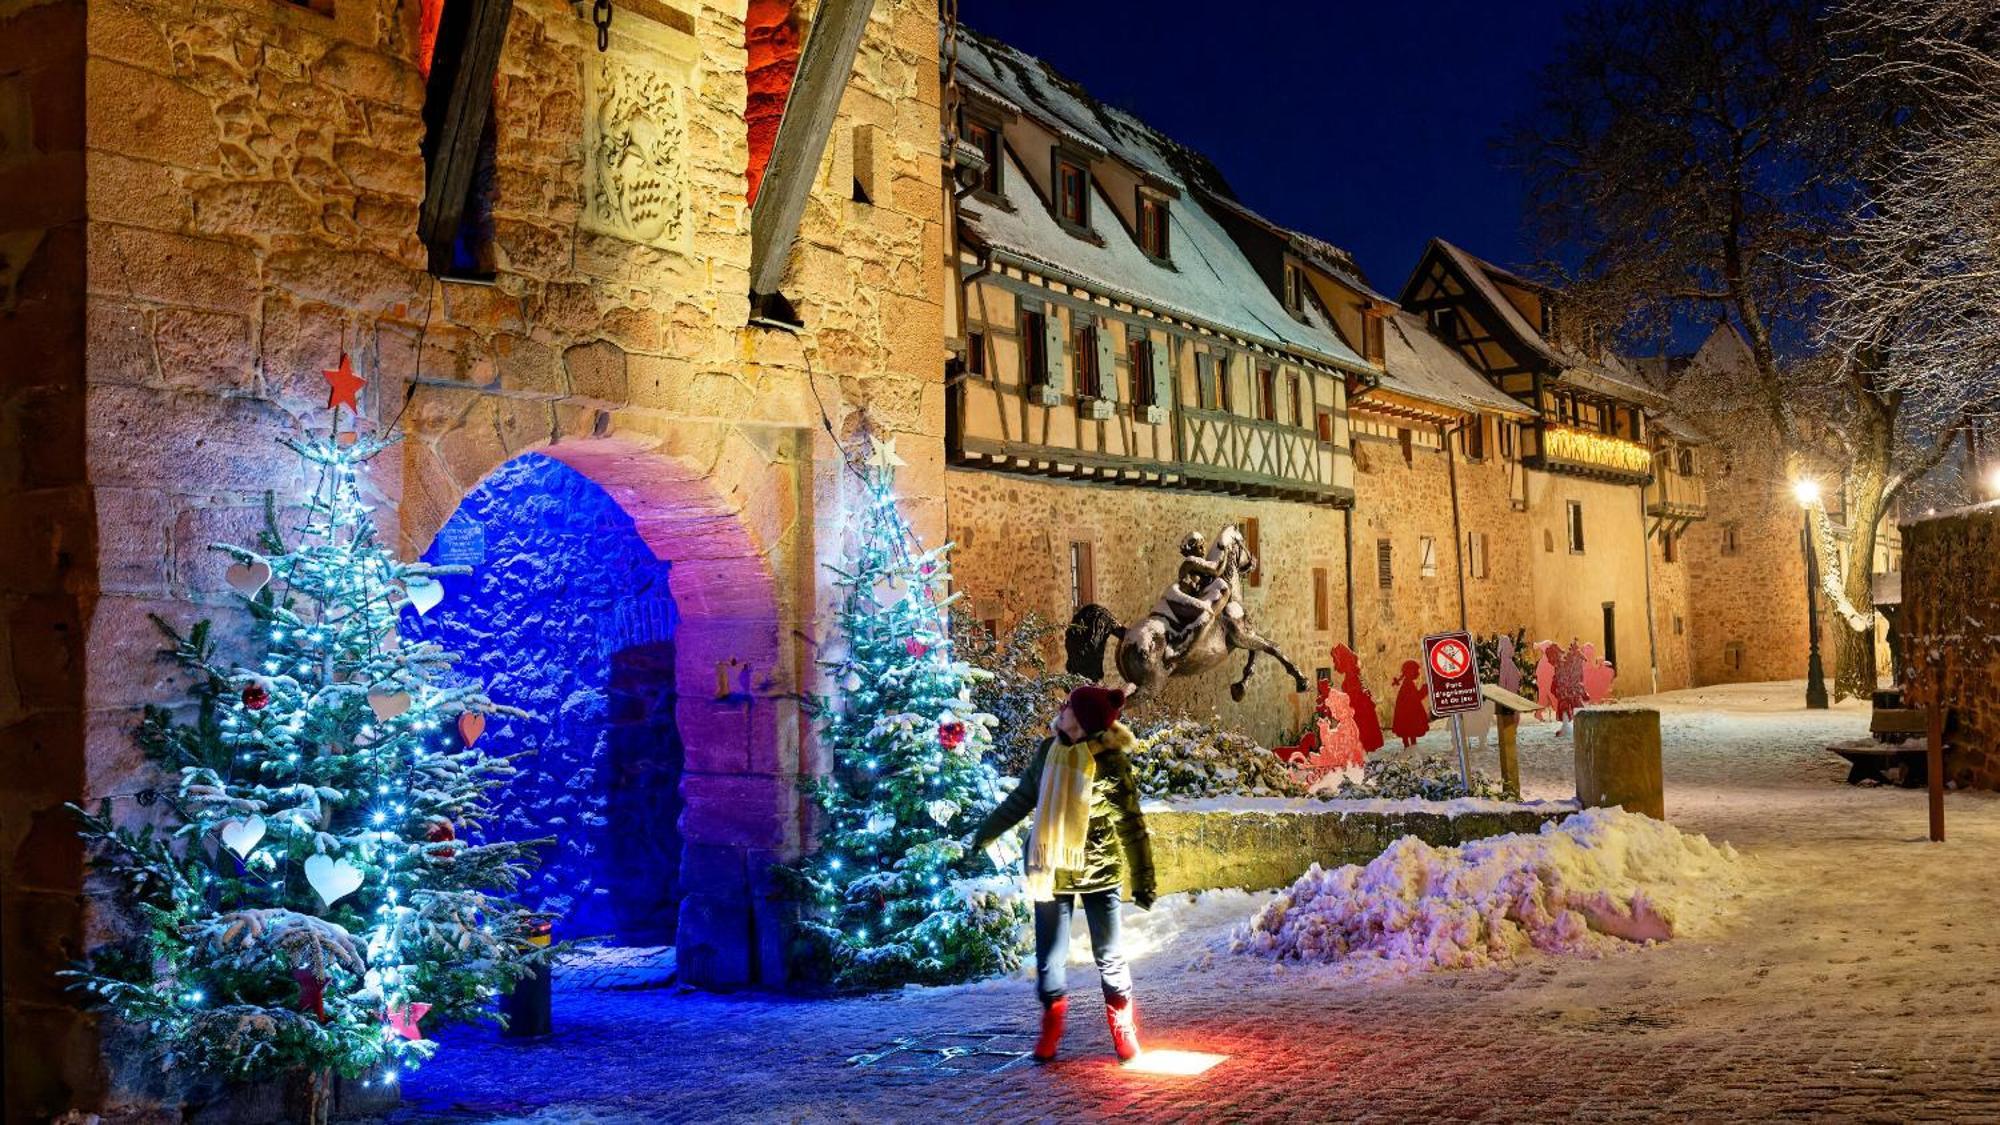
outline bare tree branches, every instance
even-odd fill
[[[1879,366],[1882,389],[1904,395],[1918,425],[1949,431],[1962,416],[1992,416],[2000,406],[2000,15],[1988,0],[1953,0],[1921,6],[1858,0],[1841,9],[1840,26],[1851,49],[1849,86],[1893,115],[1893,138],[1862,170],[1874,190],[1855,214],[1845,254],[1830,260],[1826,281],[1830,297],[1817,331],[1826,345]]]

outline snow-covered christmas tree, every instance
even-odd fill
[[[1025,912],[994,880],[974,880],[974,865],[991,872],[983,857],[967,856],[961,839],[997,799],[996,776],[987,760],[993,719],[972,706],[971,685],[977,671],[953,656],[949,630],[949,544],[924,551],[897,508],[892,486],[897,457],[891,441],[878,441],[863,467],[864,493],[848,563],[833,570],[842,598],[831,660],[824,662],[833,691],[821,704],[821,739],[833,756],[832,773],[811,788],[825,815],[818,850],[798,870],[815,910],[802,925],[808,952],[838,985],[873,986],[967,980],[1017,967]]]
[[[159,621],[193,686],[192,707],[148,707],[139,740],[164,780],[138,796],[154,823],[134,829],[106,802],[84,816],[84,833],[138,931],[131,940],[101,949],[74,978],[120,1020],[137,1027],[176,1071],[233,1078],[302,1071],[319,1090],[331,1072],[379,1083],[431,1055],[430,1025],[488,1015],[494,999],[549,953],[534,935],[547,919],[507,901],[541,841],[479,842],[477,835],[512,767],[475,747],[489,715],[511,713],[451,673],[452,656],[435,645],[398,639],[397,616],[434,606],[444,568],[401,562],[380,544],[363,491],[365,463],[389,444],[351,433],[284,443],[302,458],[313,487],[288,544],[274,506],[257,548],[217,544],[231,560],[226,576],[254,622],[256,657],[243,664],[221,657],[206,621],[182,633]]]

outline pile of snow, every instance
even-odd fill
[[[1647,817],[1614,809],[1589,809],[1531,835],[1512,834],[1483,839],[1455,848],[1435,848],[1414,837],[1404,837],[1365,866],[1348,865],[1328,872],[1315,865],[1230,939],[1233,951],[1318,964],[1371,959],[1409,969],[1460,969],[1507,962],[1530,952],[1597,954],[1624,942],[1663,940],[1698,932],[1715,919],[1725,898],[1743,882],[1736,852]]]
[[[1128,754],[1142,794],[1147,797],[1299,796],[1305,789],[1278,755],[1237,731],[1185,717],[1176,717],[1138,731],[1139,745]]]

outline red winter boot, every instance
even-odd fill
[[[1040,1034],[1033,1052],[1033,1058],[1041,1063],[1055,1059],[1063,1033],[1067,1006],[1067,997],[1058,997],[1044,1006],[1041,1022]]]
[[[1107,998],[1106,1005],[1107,1018],[1115,1051],[1121,1062],[1129,1062],[1142,1052],[1136,1024],[1136,1004],[1131,996]]]

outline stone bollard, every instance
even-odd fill
[[[1575,714],[1574,769],[1578,802],[1585,807],[1617,806],[1664,821],[1664,805],[1659,712],[1646,707],[1588,707]]]

